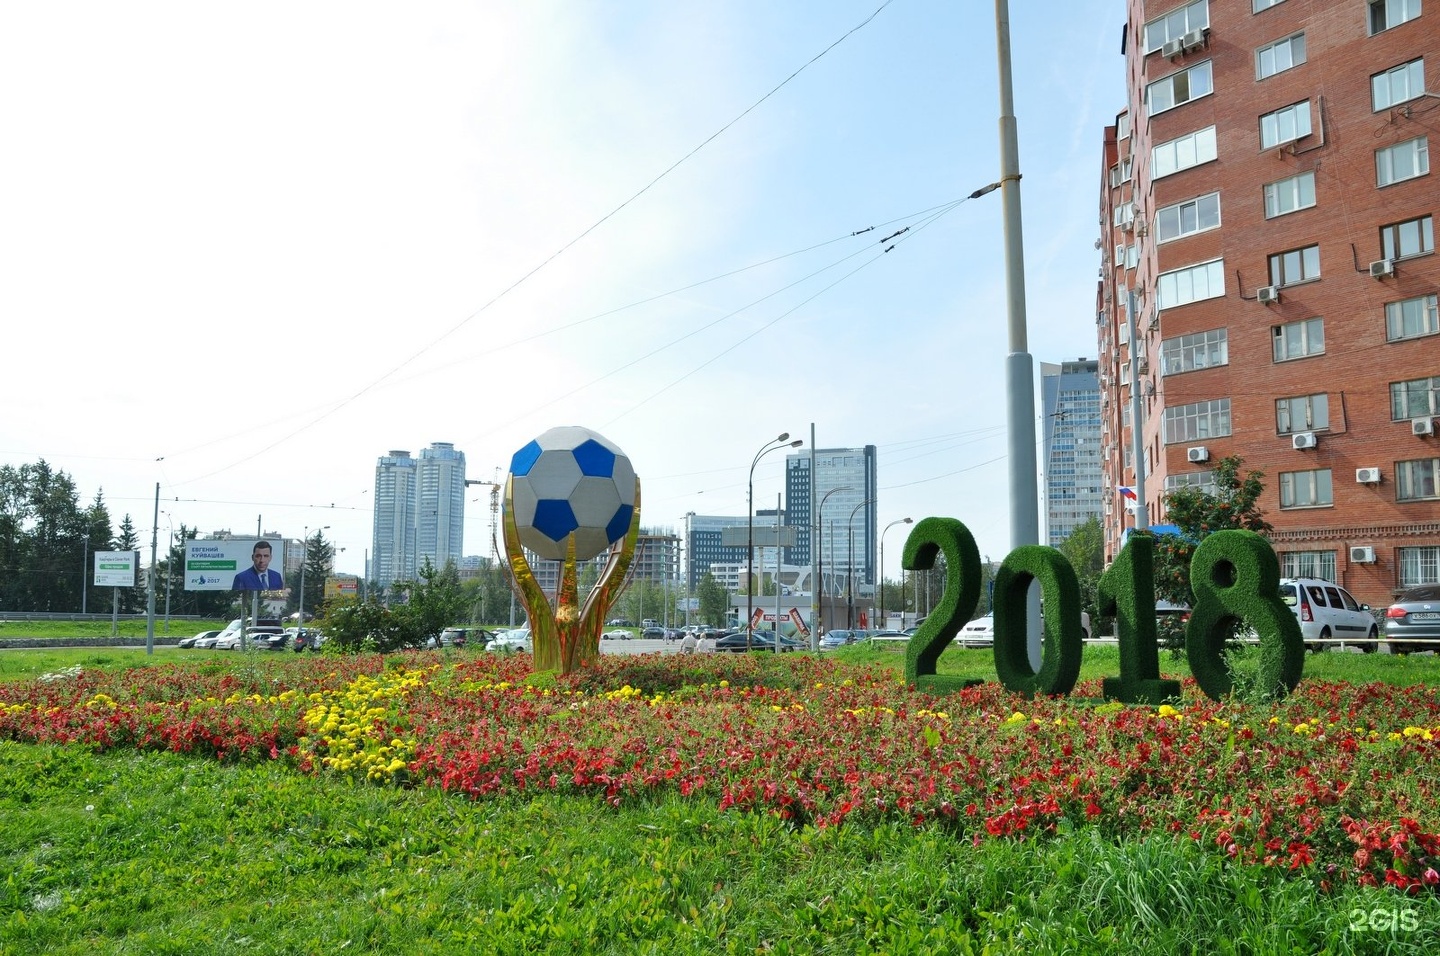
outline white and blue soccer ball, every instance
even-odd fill
[[[576,561],[591,559],[624,537],[631,526],[637,495],[637,480],[632,464],[621,450],[598,433],[579,426],[562,426],[548,430],[513,454],[510,470],[511,486],[510,504],[522,546],[543,558],[564,560],[569,540],[573,537]]]

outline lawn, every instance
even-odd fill
[[[991,684],[939,699],[903,687],[894,656],[858,650],[834,659],[732,655],[613,657],[572,678],[529,675],[528,656],[416,654],[361,657],[50,651],[39,675],[0,654],[0,849],[8,876],[0,892],[0,953],[437,952],[792,953],[1274,953],[1433,952],[1440,943],[1440,713],[1434,657],[1313,656],[1299,691],[1277,704],[1211,703],[1189,685],[1177,706],[1129,708],[1095,702],[1100,678],[1116,669],[1113,649],[1089,649],[1079,691],[1071,700],[1021,700]],[[941,670],[986,677],[988,654],[950,652]]]

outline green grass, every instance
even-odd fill
[[[46,620],[40,621],[8,620],[0,621],[0,639],[40,638],[67,639],[105,638],[112,637],[112,621],[108,620],[80,621]],[[220,630],[228,624],[228,620],[207,621],[171,619],[167,634],[163,618],[157,616],[154,630],[157,637],[185,637],[207,630]],[[115,623],[118,636],[144,639],[147,633],[147,621],[143,619],[123,619]]]
[[[91,754],[81,750],[0,743],[0,867],[0,952],[11,954],[448,953],[1054,953],[1423,953],[1440,946],[1440,901],[1349,887],[1328,898],[1274,870],[1233,867],[1182,843],[1162,839],[1117,845],[1073,833],[1045,843],[968,845],[937,831],[898,826],[794,830],[766,816],[728,813],[675,800],[619,811],[580,797],[473,803],[432,792],[386,790],[299,776],[275,766],[229,766],[165,755]],[[1369,913],[1406,913],[1414,928],[1374,930]]]

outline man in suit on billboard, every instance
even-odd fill
[[[231,589],[247,591],[267,591],[280,589],[284,587],[283,577],[280,572],[268,568],[272,558],[272,546],[268,541],[260,540],[254,546],[252,553],[253,567],[236,574]]]

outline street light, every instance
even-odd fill
[[[885,562],[884,557],[884,541],[885,533],[897,524],[909,524],[913,522],[912,518],[906,517],[891,522],[883,529],[880,538],[880,568],[878,588],[879,588],[880,610],[879,618],[883,622],[887,620],[884,611],[884,599],[883,586]],[[903,630],[903,585],[902,587],[902,626]],[[902,582],[903,580],[903,568],[902,570]]]
[[[816,543],[817,565],[816,576],[818,580],[812,590],[816,587],[820,588],[819,593],[821,597],[819,613],[816,615],[820,631],[824,631],[825,610],[823,601],[825,594],[823,572],[823,509],[830,496],[838,492],[843,492],[853,490],[848,487],[841,487],[832,489],[822,496],[817,513]]]
[[[308,559],[308,527],[306,525],[302,539],[302,556],[300,574],[300,585],[297,615],[297,635],[303,634],[304,626],[304,592],[306,564]],[[317,533],[324,530],[328,530],[331,526],[322,526],[317,529]]]
[[[765,444],[755,455],[750,466],[747,497],[748,515],[747,558],[747,618],[745,623],[747,638],[747,652],[751,643],[753,612],[753,593],[754,583],[753,566],[754,550],[753,535],[754,527],[753,472],[761,457],[770,452],[786,447],[797,448],[804,444],[802,439],[789,440],[789,432],[782,432],[777,438]],[[777,538],[778,540],[779,516],[777,512],[776,519]],[[776,631],[778,642],[779,624],[777,620]],[[778,590],[779,582],[777,577],[776,585]]]
[[[854,530],[853,525],[854,517],[859,510],[866,505],[874,502],[874,498],[867,498],[855,506],[848,520],[849,547],[847,563],[847,628],[854,628],[853,558]]]

